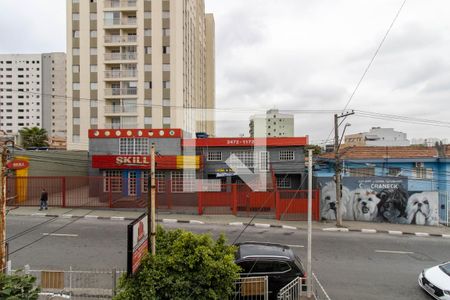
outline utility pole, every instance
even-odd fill
[[[309,298],[311,297],[312,287],[312,232],[312,174],[312,160],[313,150],[309,148],[308,153],[308,234],[307,265],[307,297]]]
[[[148,214],[148,218],[150,218],[151,222],[150,226],[151,232],[151,251],[152,255],[156,255],[156,211],[155,204],[156,200],[155,198],[156,194],[155,169],[155,145],[156,144],[152,143],[151,148],[151,167],[150,178],[151,176],[150,184],[151,182],[150,191],[150,201],[149,205],[150,213]]]
[[[336,194],[336,227],[342,227],[341,201],[341,164],[340,160],[339,149],[342,139],[339,138],[339,127],[342,122],[338,123],[339,118],[345,118],[350,115],[354,114],[353,110],[352,112],[344,113],[339,115],[337,114],[334,115],[334,121],[335,137],[334,141],[335,163],[335,172]]]
[[[6,165],[8,152],[8,148],[5,146],[1,147],[0,172],[0,204],[1,210],[0,239],[1,243],[0,248],[0,269],[2,273],[6,272],[6,259],[7,255],[6,248]]]

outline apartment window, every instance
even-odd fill
[[[80,107],[80,100],[73,100],[72,103],[72,107]]]
[[[193,192],[196,190],[195,183],[196,183],[195,179],[195,172],[194,172],[173,171],[172,173],[171,171],[171,191],[174,192]]]
[[[145,49],[145,54],[152,54],[152,47],[148,46],[146,46]]]
[[[73,90],[80,90],[80,83],[75,83],[74,81],[73,86]]]
[[[121,138],[120,141],[120,149],[119,151],[122,156],[122,154],[131,155],[142,155],[149,154],[149,143],[148,139],[142,138]]]
[[[170,36],[170,29],[166,28],[163,28],[162,31],[162,35],[165,36]]]
[[[97,100],[90,100],[90,107],[97,107],[98,103]]]
[[[97,90],[97,83],[96,82],[94,83],[90,83],[90,89],[93,90]]]
[[[279,153],[279,158],[281,161],[285,161],[294,160],[295,158],[294,151],[292,150],[281,150]]]
[[[80,36],[80,32],[78,30],[74,30],[76,31],[73,31],[73,38],[79,38]]]
[[[80,49],[78,48],[73,48],[72,50],[72,54],[73,56],[77,56],[80,55]]]
[[[170,18],[170,12],[168,11],[163,11],[162,14],[162,18]]]
[[[151,89],[152,87],[152,82],[151,81],[149,82],[144,82],[144,89]]]
[[[146,64],[144,66],[144,71],[147,72],[151,72],[152,70],[152,65]]]
[[[163,84],[163,88],[165,89],[169,89],[170,87],[170,81],[163,81],[162,84]]]
[[[90,48],[90,55],[97,55],[97,48]]]
[[[170,46],[163,46],[162,49],[163,54],[169,54],[170,52]]]
[[[80,136],[75,134],[73,135],[72,136],[72,142],[75,143],[80,143]]]
[[[360,177],[374,176],[375,174],[375,168],[373,167],[368,167],[366,168],[350,168],[349,171],[349,176]]]
[[[97,13],[90,13],[90,20],[97,20]]]
[[[79,3],[79,0],[72,0],[72,3],[75,4]]]
[[[122,172],[119,170],[105,170],[104,172],[103,170],[104,184],[104,192],[121,192],[122,190],[122,177],[121,179]]]
[[[153,124],[152,123],[152,117],[144,117],[144,124],[149,125]]]
[[[163,117],[163,124],[166,125],[170,125],[171,121],[171,118],[169,117]]]
[[[291,178],[287,177],[277,177],[276,180],[277,187],[281,189],[286,189],[291,188]]]
[[[165,71],[170,71],[170,64],[163,64],[162,66],[162,70]]]
[[[97,65],[90,65],[90,72],[97,72]]]
[[[97,31],[93,31],[95,30],[91,31],[90,32],[90,37],[93,38],[97,38]]]
[[[163,106],[165,107],[169,107],[170,105],[170,99],[163,99]]]
[[[80,125],[80,118],[76,117],[74,117],[73,120],[73,125]]]
[[[145,29],[144,32],[144,36],[151,36],[152,34],[152,33],[151,29]]]
[[[74,21],[78,21],[79,19],[79,14],[77,13],[73,13],[72,16],[72,20]]]
[[[97,125],[98,123],[98,119],[96,118],[90,118],[90,124],[93,125]]]
[[[152,100],[150,99],[145,99],[144,102],[144,107],[151,107],[152,105]]]
[[[400,174],[401,170],[400,168],[389,168],[388,171],[388,175],[391,176],[398,176]]]
[[[145,12],[144,13],[144,18],[146,19],[150,19],[151,17],[151,12],[147,11]]]
[[[220,151],[208,151],[207,160],[208,161],[222,161],[222,152]]]

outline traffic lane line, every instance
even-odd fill
[[[373,250],[377,253],[381,253],[396,254],[414,254],[414,252],[406,251],[389,250]]]
[[[306,246],[301,245],[291,244],[286,245],[291,248],[303,248]]]
[[[49,236],[66,237],[77,237],[80,235],[76,234],[71,234],[55,233],[43,233],[41,234],[45,236]]]

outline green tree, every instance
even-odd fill
[[[131,278],[122,277],[119,285],[120,293],[113,299],[118,300],[148,300],[153,299],[164,300],[173,299],[177,300],[194,299],[227,299],[234,290],[234,283],[239,277],[239,268],[234,262],[234,255],[236,248],[227,244],[223,234],[215,242],[209,234],[196,234],[182,230],[165,231],[160,225],[157,230],[156,256],[147,255],[142,262],[140,271]]]
[[[0,299],[13,300],[22,300],[20,299],[35,300],[39,298],[38,293],[40,292],[40,288],[34,287],[34,285],[36,278],[30,275],[18,275],[20,274],[6,275],[0,272]]]
[[[318,145],[312,145],[312,144],[304,147],[304,151],[305,157],[308,157],[308,150],[311,149],[313,150],[313,156],[316,156],[321,154],[322,152],[322,147]]]
[[[44,147],[48,146],[48,142],[47,141],[48,139],[47,132],[45,129],[37,127],[27,128],[29,127],[24,127],[23,129],[19,130],[19,132],[22,138],[24,148],[33,147]]]

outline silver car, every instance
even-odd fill
[[[425,291],[436,299],[441,300],[450,300],[450,261],[424,270],[419,274],[418,281],[419,284]]]

